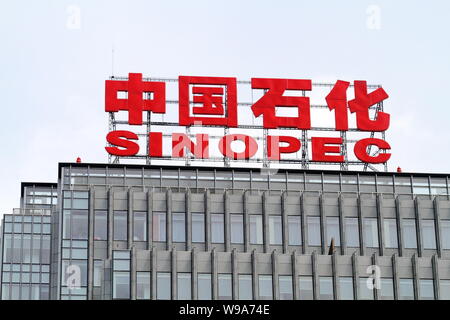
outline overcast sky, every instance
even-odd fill
[[[140,72],[147,76],[176,77],[181,74],[192,75],[232,76],[242,79],[257,77],[304,78],[315,81],[360,80],[381,84],[390,96],[384,106],[391,115],[391,126],[387,134],[393,155],[389,163],[390,171],[401,165],[404,171],[425,172],[449,172],[450,118],[448,95],[450,84],[450,38],[449,1],[231,1],[124,1],[2,0],[0,10],[0,101],[2,110],[0,172],[0,214],[7,213],[19,205],[21,181],[43,181],[56,182],[58,162],[74,161],[78,155],[85,162],[107,162],[107,155],[104,149],[108,115],[104,111],[104,82],[112,73],[111,49],[115,47],[114,74],[124,76],[131,72]]]

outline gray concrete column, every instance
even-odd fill
[[[195,247],[193,247],[191,253],[191,284],[192,296],[192,300],[198,300],[198,284],[197,279],[198,275],[197,256],[197,251]]]
[[[394,300],[399,300],[400,296],[400,292],[399,290],[400,286],[398,272],[398,258],[396,254],[394,254],[391,259],[392,263],[393,282],[394,288]]]
[[[440,300],[440,285],[439,266],[439,262],[438,255],[434,254],[436,255],[433,255],[431,261],[432,265],[433,279],[434,288],[435,298],[436,300]]]
[[[151,250],[151,299],[156,301],[157,297],[157,251],[155,247],[152,247]]]
[[[298,264],[298,259],[297,252],[298,251],[294,250],[291,257],[293,281],[293,298],[294,300],[298,300],[300,296],[299,285],[298,286],[299,281]]]
[[[364,221],[362,213],[361,197],[358,194],[357,200],[358,220],[359,237],[360,241],[360,255],[363,256],[364,256],[365,249],[364,232],[363,233],[364,227]]]
[[[177,300],[177,255],[176,246],[172,247],[171,256],[171,296],[172,300]]]
[[[395,201],[395,208],[396,214],[397,228],[398,248],[398,252],[400,257],[404,256],[403,255],[403,242],[402,225],[402,221],[400,213],[400,201],[398,197],[399,196],[396,196]]]
[[[217,253],[215,248],[214,247],[211,251],[211,258],[212,278],[212,300],[217,300],[218,298],[218,276],[217,257]]]
[[[167,250],[171,250],[172,246],[172,191],[169,187],[166,191],[166,242],[166,246]]]
[[[374,296],[374,300],[378,300],[380,299],[379,288],[378,289],[375,283],[374,285],[374,291],[373,289]],[[378,257],[376,253],[373,253],[371,259],[372,265],[377,266],[378,266]]]
[[[420,296],[419,279],[419,274],[418,257],[415,253],[411,258],[412,264],[413,274],[414,292],[414,296],[415,300],[418,300]]]
[[[288,219],[286,207],[287,206],[286,201],[287,203],[287,191],[282,192],[281,201],[282,217],[281,215],[282,221],[282,237],[283,253],[287,253],[288,252],[289,238],[289,232]]]
[[[134,244],[131,249],[130,265],[130,283],[131,289],[130,287],[131,293],[131,300],[136,300],[137,277],[136,273],[137,269],[137,261],[136,250],[134,246]]]
[[[185,245],[186,251],[190,251],[192,247],[192,223],[191,202],[191,192],[189,188],[187,188],[185,194],[185,220],[186,236],[186,240]]]
[[[231,232],[230,213],[229,192],[227,189],[224,193],[224,229],[225,251],[229,253],[231,246]]]
[[[269,215],[267,207],[268,200],[267,200],[269,192],[268,191],[264,191],[262,197],[262,211],[263,217],[262,215],[263,239],[264,252],[269,254],[270,247],[269,226]]]
[[[259,285],[258,268],[257,264],[258,264],[257,258],[257,254],[255,249],[253,249],[251,254],[252,268],[252,282],[253,298],[256,300],[260,299],[259,298]]]
[[[248,192],[246,189],[243,194],[243,222],[244,242],[244,251],[249,253],[250,249],[250,218],[248,212]]]
[[[338,272],[338,266],[336,252],[333,252],[331,257],[332,265],[332,275],[334,298],[336,300],[340,300],[340,288]]]
[[[238,264],[237,253],[235,248],[233,248],[231,254],[232,277],[232,298],[233,300],[237,300],[238,298]]]
[[[205,199],[204,200],[205,205],[204,212],[205,218],[204,216],[205,228],[205,250],[210,252],[211,248],[211,239],[212,241],[211,232],[211,212],[210,214],[211,208],[211,198],[210,191],[211,190],[207,189],[204,195]]]
[[[442,255],[442,241],[440,225],[440,204],[438,200],[438,196],[435,196],[433,200],[434,218],[435,226],[436,244],[436,248],[439,259]]]
[[[273,249],[271,256],[272,268],[272,280],[273,294],[273,298],[274,300],[278,300],[280,299],[279,294],[279,282],[278,263],[278,254],[275,249],[274,251]]]
[[[312,270],[313,282],[313,294],[314,300],[318,300],[319,298],[319,279],[318,270],[317,255],[316,251],[313,251],[311,255]]]
[[[127,240],[128,249],[132,249],[131,248],[133,244],[134,219],[133,202],[133,193],[131,188],[128,188],[127,197],[127,223],[128,233],[127,237],[128,241]]]
[[[152,191],[149,190],[147,193],[147,250],[151,249],[153,245],[153,196]]]
[[[339,221],[340,237],[340,251],[341,255],[345,255],[347,251],[346,237],[345,226],[345,220],[343,206],[343,198],[341,193],[339,193],[338,200]]]
[[[355,300],[359,300],[359,275],[358,260],[358,256],[355,251],[352,255],[352,260],[351,258],[352,266],[352,274],[353,280],[354,298]]]
[[[414,199],[415,218],[416,220],[416,232],[417,244],[417,248],[418,256],[421,257],[422,257],[423,247],[423,243],[421,235],[421,226],[422,228],[421,220],[419,212],[419,201],[417,197],[417,195]]]
[[[321,253],[322,255],[326,254],[326,249],[328,245],[328,243],[326,243],[326,228],[324,212],[323,205],[323,194],[321,193],[319,197],[319,208],[320,217],[319,219],[320,223],[320,227],[321,247]]]
[[[383,256],[384,254],[385,243],[384,238],[384,220],[382,212],[382,195],[377,193],[376,198],[376,206],[377,216],[378,224],[377,222],[378,228],[378,236],[379,252],[380,256]]]
[[[114,227],[113,229],[114,215],[114,193],[112,188],[111,186],[108,190],[108,259],[112,259],[113,243],[114,236],[113,233]]]
[[[300,199],[300,206],[301,224],[301,228],[302,254],[306,254],[308,247],[307,225],[306,216],[304,205],[304,194],[305,193],[301,192]]]
[[[95,213],[94,209],[95,201],[95,192],[92,186],[89,190],[89,201],[88,224],[88,300],[93,300],[93,280],[94,258],[94,229]]]

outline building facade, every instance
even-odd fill
[[[263,171],[258,169],[155,166],[108,164],[60,163],[57,184],[22,183],[21,208],[2,218],[2,299],[297,299],[301,300],[396,299],[450,299],[450,204],[449,175],[443,174],[294,170]]]

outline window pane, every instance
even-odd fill
[[[172,213],[172,237],[174,242],[185,242],[186,237],[185,234],[185,213]]]
[[[279,276],[279,285],[280,297],[279,295],[280,300],[292,300],[293,298],[293,293],[292,276]]]
[[[166,241],[166,213],[164,212],[153,212],[153,241]]]
[[[415,249],[417,248],[416,227],[415,220],[413,219],[403,219],[402,222],[402,227],[403,239],[404,247],[407,248]]]
[[[147,213],[145,212],[140,211],[136,211],[134,212],[133,221],[133,240],[136,241],[147,241]]]
[[[312,276],[299,276],[299,284],[300,300],[313,300],[313,281]]]
[[[420,300],[434,300],[434,287],[433,280],[431,279],[419,279],[419,286]]]
[[[246,275],[240,274],[238,277],[238,292],[239,290],[238,296],[239,294],[238,299],[241,300],[249,300],[253,299],[252,279],[252,275]]]
[[[288,216],[288,227],[289,241],[289,245],[301,245],[301,217],[299,216]]]
[[[443,300],[450,300],[450,280],[440,280],[440,299]]]
[[[224,243],[224,215],[222,214],[211,214],[211,242],[214,243]]]
[[[434,220],[422,220],[422,225],[423,245],[424,249],[436,249],[436,245],[435,230]]]
[[[345,218],[344,221],[345,235],[347,247],[358,247],[360,246],[359,233],[358,222],[358,218]]]
[[[308,240],[308,242],[309,246],[321,246],[320,224],[320,218],[318,217],[312,217],[308,216],[307,219]]]
[[[189,273],[178,273],[177,276],[177,299],[180,300],[190,300],[191,298],[191,274]]]
[[[211,274],[209,273],[200,273],[197,275],[198,279],[198,299],[201,300],[211,300],[212,298],[211,276]]]
[[[368,281],[373,281],[373,279],[372,278],[364,277],[360,277],[359,280],[359,291],[360,289],[359,295],[360,295],[359,299],[362,300],[373,300],[374,298],[374,290],[369,288],[369,284]]]
[[[399,282],[399,287],[400,285],[399,292],[399,296],[400,300],[414,300],[414,290],[413,279],[408,279],[404,278],[406,279],[400,279]]]
[[[253,244],[261,244],[263,243],[262,226],[262,216],[260,215],[250,215],[250,243]]]
[[[378,226],[377,219],[375,218],[365,218],[364,221],[364,234],[365,246],[371,248],[377,248],[378,246]]]
[[[113,281],[113,298],[116,299],[129,299],[130,297],[130,276],[128,272],[114,272],[113,275],[114,276]]]
[[[192,242],[200,243],[205,242],[205,215],[200,213],[193,213],[192,216]]]
[[[353,278],[351,277],[339,277],[339,285],[340,299],[343,300],[354,300],[353,280]]]
[[[121,241],[127,240],[127,234],[128,236],[127,227],[127,211],[114,211],[114,240],[123,240]]]
[[[384,227],[385,247],[388,248],[398,248],[397,233],[397,226],[396,219],[384,219]]]
[[[393,279],[391,278],[381,278],[380,281],[381,286],[380,295],[381,299],[386,300],[394,300],[394,294],[393,283]]]
[[[262,300],[271,300],[273,299],[272,282],[272,276],[270,275],[259,275],[259,299]]]
[[[232,214],[230,215],[231,231],[231,243],[241,244],[244,242],[243,239],[243,216],[241,215]]]
[[[103,261],[99,260],[95,260],[94,263],[93,283],[94,287],[98,287],[102,286],[102,282],[103,266]]]
[[[232,285],[231,274],[219,274],[218,277],[218,299],[221,300],[231,300],[232,298]]]
[[[327,242],[328,246],[331,242],[331,239],[334,238],[334,242],[335,246],[340,246],[340,239],[339,222],[339,218],[337,217],[327,217],[326,220],[326,224]]]
[[[332,277],[322,276],[320,277],[319,278],[319,299],[322,300],[333,300],[333,288]]]
[[[282,243],[282,223],[281,216],[269,216],[269,232],[270,244],[273,245],[281,245]]]
[[[450,220],[442,220],[440,221],[441,229],[441,233],[442,243],[443,249],[450,249]]]
[[[167,300],[171,299],[170,273],[157,272],[157,299],[162,300]]]
[[[88,237],[88,211],[86,210],[72,210],[71,213],[71,238],[74,239],[87,239]]]

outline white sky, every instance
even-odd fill
[[[124,1],[2,0],[0,4],[0,92],[2,113],[0,167],[0,214],[7,213],[19,205],[20,181],[57,181],[57,162],[74,161],[78,155],[85,162],[108,162],[104,149],[108,115],[104,111],[104,82],[111,74],[111,48],[115,48],[114,75],[126,75],[130,72],[140,72],[147,76],[176,77],[180,75],[234,76],[240,79],[263,77],[306,78],[314,81],[359,80],[382,84],[390,97],[385,103],[386,111],[391,114],[391,125],[387,138],[392,147],[391,171],[400,165],[404,171],[435,172],[449,172],[450,113],[447,97],[450,84],[450,40],[448,36],[450,1],[260,1]]]

